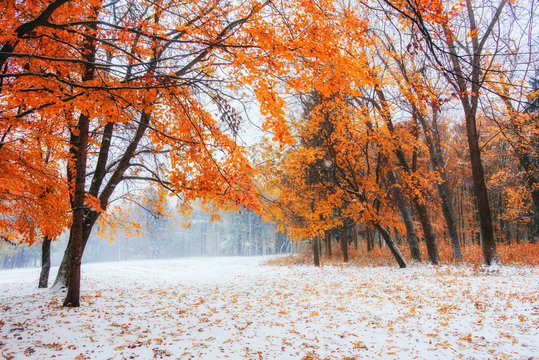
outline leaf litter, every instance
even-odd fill
[[[539,333],[539,272],[537,267],[504,266],[492,272],[470,267],[416,265],[404,270],[388,267],[363,268],[340,266],[261,266],[266,257],[246,258],[200,258],[83,264],[81,308],[62,308],[63,293],[35,288],[40,269],[20,269],[0,272],[0,353],[3,359],[357,359],[498,359],[533,358],[538,355]]]

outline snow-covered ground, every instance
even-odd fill
[[[283,267],[259,266],[264,258],[206,258],[83,264],[82,306],[76,309],[60,307],[64,295],[36,288],[39,269],[0,271],[0,355],[2,359],[284,359],[526,359],[539,357],[539,269],[530,267],[501,267],[498,271],[488,272],[467,267],[443,267],[418,266],[403,270],[395,268],[312,267],[308,266]]]

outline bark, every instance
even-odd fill
[[[74,191],[71,199],[72,217],[72,223],[70,231],[70,236],[68,244],[69,252],[68,265],[69,277],[66,283],[67,287],[67,293],[62,306],[71,307],[78,307],[80,304],[80,280],[81,262],[83,251],[85,220],[85,196],[86,174],[88,142],[90,119],[89,115],[82,112],[79,116],[76,133],[71,133],[71,152],[75,154],[73,167],[68,173],[68,178],[74,177]],[[82,56],[88,65],[84,66],[82,81],[90,81],[94,79],[95,75],[96,45],[94,35],[97,30],[97,25],[93,24],[88,26],[87,32],[83,43]],[[97,18],[97,10],[95,10],[92,17]]]
[[[123,175],[130,165],[130,161],[134,155],[135,151],[149,124],[151,117],[151,113],[147,112],[142,112],[139,121],[139,125],[132,141],[127,147],[118,164],[116,169],[106,184],[102,186],[104,176],[99,175],[103,173],[97,168],[94,174],[94,179],[91,186],[91,195],[98,197],[102,209],[106,210],[107,205],[116,187],[123,179]],[[69,260],[71,253],[71,239],[66,249],[54,283],[52,288],[60,289],[66,286],[70,278],[68,267]],[[84,222],[84,234],[82,244],[82,250],[83,252],[92,229],[99,216],[95,211],[87,209]],[[102,144],[99,159],[102,158],[101,151],[108,153],[110,146],[105,141],[105,145]],[[103,161],[101,166],[106,167],[106,161]],[[97,195],[102,187],[101,194]],[[100,177],[96,182],[96,177]],[[240,244],[238,244],[238,253]]]
[[[70,278],[69,265],[70,260],[71,256],[71,250],[72,244],[71,235],[63,257],[57,274],[54,282],[51,288],[58,290],[66,288]],[[92,229],[99,216],[96,212],[86,209],[86,213],[84,217],[84,227],[82,245],[81,243],[82,249],[81,250],[83,254]]]
[[[435,237],[433,228],[432,228],[430,220],[428,218],[428,214],[425,205],[416,205],[416,209],[421,222],[423,225],[423,230],[427,247],[428,256],[429,258],[429,262],[438,266],[440,263],[439,255],[436,242],[434,241]]]
[[[378,224],[374,224],[376,229],[382,237],[389,248],[391,252],[395,258],[400,268],[406,268],[407,264],[402,254],[393,240],[390,235],[388,231]]]
[[[472,170],[472,175],[476,200],[479,215],[482,240],[482,244],[483,260],[486,265],[490,265],[498,262],[498,258],[496,248],[493,229],[491,212],[489,202],[483,167],[481,159],[475,120],[473,114],[466,115],[466,126]]]
[[[42,253],[41,272],[40,274],[38,288],[48,288],[48,283],[50,268],[50,253],[51,239],[48,237],[44,237],[42,245]]]
[[[476,201],[482,239],[481,244],[484,264],[489,265],[499,262],[495,242],[492,219],[480,150],[476,121],[479,98],[482,82],[485,77],[483,73],[481,62],[483,47],[498,20],[502,10],[507,1],[502,0],[489,26],[480,41],[477,36],[471,38],[472,52],[471,62],[472,70],[470,76],[465,76],[461,64],[461,59],[458,55],[451,32],[446,23],[444,27],[453,73],[455,80],[453,84],[459,93],[465,116],[466,130],[472,175],[474,193]],[[476,24],[471,2],[466,0],[470,31],[478,31]],[[471,91],[467,89],[468,81],[471,85]]]
[[[348,245],[346,233],[346,228],[344,225],[340,227],[340,231],[339,235],[340,245],[343,256],[343,260],[345,263],[349,261],[348,249]]]
[[[311,241],[313,249],[313,257],[314,265],[318,267],[320,266],[319,244],[318,238],[318,237],[315,238],[311,240]]]
[[[69,281],[69,265],[71,250],[70,252],[71,246],[71,233],[69,239],[69,240],[64,253],[61,263],[57,272],[56,277],[51,288],[55,290],[62,290],[66,288]]]
[[[326,255],[328,259],[332,257],[332,251],[331,236],[331,232],[328,230],[326,230],[325,233]]]
[[[373,250],[373,237],[372,233],[368,228],[366,231],[366,235],[367,251],[370,252]]]
[[[388,179],[392,187],[391,194],[396,203],[406,228],[406,237],[407,241],[410,251],[412,261],[422,262],[418,239],[410,208],[408,204],[405,199],[400,186],[398,186],[396,177],[393,171],[388,171]]]
[[[78,130],[77,156],[75,160],[75,188],[73,198],[72,216],[73,220],[70,233],[70,255],[69,270],[70,276],[67,285],[67,294],[62,306],[75,307],[79,307],[80,289],[80,272],[82,253],[83,234],[84,222],[84,209],[85,187],[89,123],[89,117],[84,114],[79,115]]]
[[[400,232],[399,232],[397,228],[394,228],[395,236],[395,237],[397,240],[397,245],[402,245],[402,236]]]
[[[458,262],[462,261],[462,253],[458,237],[458,233],[455,218],[454,212],[452,208],[452,198],[448,183],[447,173],[446,172],[437,128],[437,112],[435,108],[433,111],[433,126],[430,126],[422,114],[418,110],[414,108],[414,115],[423,128],[432,166],[435,171],[437,171],[441,178],[441,182],[437,183],[438,192],[441,202],[441,206],[447,229],[449,236],[453,254],[453,259]]]
[[[411,201],[419,216],[427,246],[429,261],[433,264],[438,265],[440,264],[438,251],[436,243],[436,237],[429,217],[427,208],[422,199],[418,196],[414,190],[410,188],[412,185],[404,183],[406,193],[409,194]],[[395,134],[395,130],[391,114],[390,114],[387,100],[384,93],[380,87],[376,86],[375,91],[380,101],[379,110],[384,119],[388,129],[391,134]],[[397,145],[394,151],[398,161],[399,165],[405,173],[412,175],[412,171],[409,166],[403,150],[400,145]]]

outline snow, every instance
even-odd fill
[[[539,291],[539,271],[537,267],[500,267],[496,269],[445,266],[437,267],[420,265],[405,269],[384,267],[368,268],[325,266],[318,268],[310,266],[281,267],[260,265],[267,257],[228,257],[83,264],[81,308],[61,308],[63,294],[36,288],[39,268],[0,271],[0,352],[4,359],[143,359],[159,358],[182,359],[488,359],[498,358],[525,359],[538,357]]]

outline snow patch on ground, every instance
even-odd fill
[[[317,268],[309,266],[277,267],[260,265],[267,258],[200,258],[84,264],[81,307],[76,309],[61,308],[63,294],[36,288],[39,269],[0,271],[0,352],[5,359],[141,359],[161,358],[184,359],[450,359],[534,358],[539,354],[539,270],[535,267],[500,267],[494,271],[464,267],[418,265],[404,270],[389,267],[367,268],[328,266]]]

